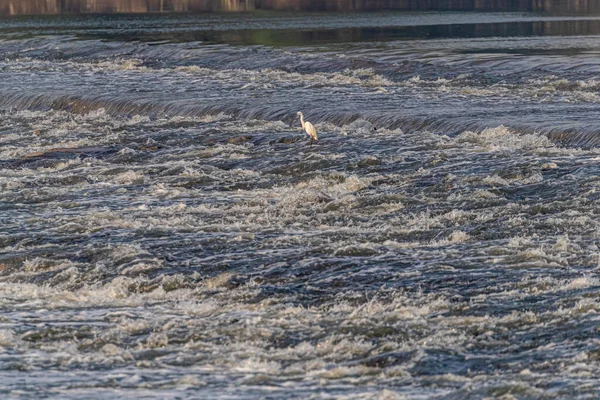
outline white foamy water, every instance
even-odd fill
[[[440,14],[391,15],[387,28],[373,27],[373,16],[315,16],[313,38],[297,28],[309,17],[287,15],[287,30],[278,19],[230,17],[216,30],[211,16],[170,16],[159,31],[157,17],[116,17],[99,24],[97,19],[0,20],[0,245],[0,397],[5,398],[293,398],[370,399],[596,398],[600,353],[596,332],[599,258],[597,112],[598,77],[596,20],[548,18],[546,35],[537,31],[535,17],[510,14],[479,14],[479,35],[454,35]],[[294,116],[300,109],[318,129],[319,141],[311,147]],[[450,22],[465,29],[474,15],[456,14]],[[19,33],[33,24],[38,31],[26,37]]]

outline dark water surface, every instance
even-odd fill
[[[597,398],[600,371],[598,250],[600,198],[600,19],[507,13],[258,14],[14,18],[0,20],[0,397],[5,398],[171,398],[512,399]],[[311,147],[294,117],[300,110],[318,129],[320,141]]]

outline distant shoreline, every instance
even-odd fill
[[[300,11],[379,11],[385,10],[440,11],[527,11],[553,13],[600,14],[600,2],[592,0],[444,0],[0,0],[0,16],[74,14],[148,13],[236,12],[263,10]]]

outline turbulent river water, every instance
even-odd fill
[[[0,19],[0,397],[32,399],[183,398],[514,399],[597,398],[600,388],[600,281],[598,277],[600,229],[600,20],[590,17],[473,13],[257,14],[216,15],[50,17]],[[320,140],[311,147],[295,116],[298,110],[317,127]]]

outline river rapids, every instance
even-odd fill
[[[193,399],[541,399],[596,399],[600,390],[600,281],[598,274],[600,251],[600,18],[504,13],[257,14],[0,18],[0,396],[4,399],[80,398]],[[320,140],[311,146],[295,115],[298,110],[317,127]]]

